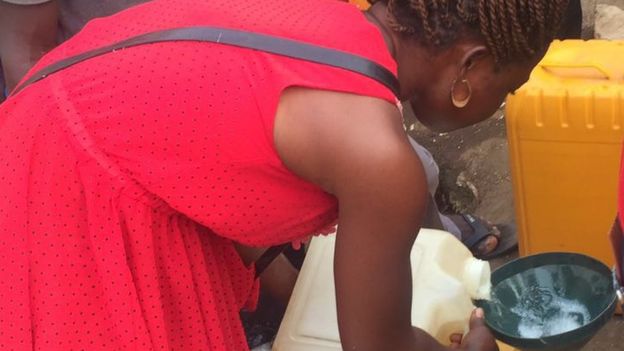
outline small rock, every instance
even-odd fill
[[[478,201],[479,196],[477,187],[475,186],[473,182],[469,180],[467,176],[465,171],[462,171],[458,176],[456,182],[457,186],[469,189],[472,194],[474,199]],[[476,176],[476,171],[475,174]]]
[[[595,34],[596,38],[613,40],[624,39],[624,10],[616,6],[610,5],[598,5],[596,11]]]

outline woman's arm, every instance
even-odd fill
[[[340,93],[296,88],[287,90],[282,97],[275,121],[274,134],[276,148],[286,166],[300,176],[319,185],[338,198],[340,212],[335,257],[335,273],[338,316],[341,339],[344,350],[372,351],[383,350],[425,350],[429,351],[448,350],[423,331],[411,326],[412,302],[412,297],[410,253],[424,214],[428,195],[424,173],[420,161],[407,140],[398,109],[388,102],[373,98]],[[453,348],[474,351],[498,351],[494,338],[485,325],[481,311],[473,315],[470,325],[471,331],[459,344],[460,336],[455,336]]]
[[[427,191],[422,167],[406,138],[397,108],[382,100],[345,94],[294,89],[284,93],[275,124],[275,138],[277,149],[286,165],[297,174],[320,185],[339,199],[340,213],[335,260],[336,291],[341,339],[345,350],[441,350],[445,349],[427,334],[411,327],[411,276],[410,253],[426,207]]]
[[[336,177],[334,188],[340,204],[339,231],[337,235],[335,263],[336,290],[340,330],[344,348],[359,350],[434,350],[442,348],[423,332],[415,331],[411,328],[412,288],[410,253],[424,213],[428,194],[420,164],[415,155],[401,140],[384,140],[384,135],[375,140],[358,146],[362,148],[361,152],[350,153],[335,167]]]

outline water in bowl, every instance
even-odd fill
[[[552,289],[540,287],[532,287],[527,290],[519,301],[517,305],[510,310],[521,319],[518,325],[518,335],[524,338],[535,339],[560,334],[577,329],[590,322],[591,317],[587,308],[582,304],[576,301],[565,298]]]

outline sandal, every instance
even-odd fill
[[[502,256],[512,251],[517,248],[516,230],[514,225],[492,225],[481,219],[471,215],[465,214],[463,215],[455,215],[447,216],[460,228],[462,235],[461,240],[467,248],[468,247],[475,257],[484,260],[488,260]],[[482,252],[481,245],[484,240],[494,236],[497,240],[497,244],[486,252]]]

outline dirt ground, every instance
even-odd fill
[[[514,222],[513,195],[509,165],[509,161],[504,112],[500,110],[490,119],[474,126],[450,133],[440,134],[429,131],[416,121],[408,109],[405,118],[409,133],[433,154],[440,167],[440,185],[436,198],[442,212],[457,213],[473,213],[494,223],[509,224]],[[624,318],[615,316],[582,351],[624,351]],[[493,269],[517,257],[517,252],[492,262]]]
[[[485,218],[494,223],[512,223],[514,216],[512,189],[510,176],[504,115],[501,110],[488,120],[479,124],[455,132],[439,134],[431,132],[418,123],[409,109],[406,114],[406,123],[409,127],[409,134],[432,153],[440,168],[440,185],[436,198],[442,212],[457,213],[472,213]]]

